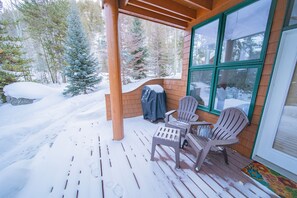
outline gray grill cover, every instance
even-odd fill
[[[163,119],[165,118],[166,108],[166,94],[164,90],[163,91],[163,92],[156,91],[149,86],[144,86],[144,87],[142,91],[142,95],[141,99],[142,105],[143,115],[144,119],[147,119],[151,121],[152,122],[156,121],[158,119]],[[159,86],[156,85],[152,85],[157,87]],[[161,86],[160,87],[160,88],[164,89]]]

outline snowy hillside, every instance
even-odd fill
[[[55,89],[48,86],[37,83],[31,82],[15,82],[17,83],[13,83],[4,87],[4,92],[6,96],[9,96],[17,98],[37,99],[41,99],[47,96],[54,94],[59,94],[57,93],[61,91],[59,89]]]
[[[17,97],[39,98],[40,100],[28,105],[14,106],[7,104],[0,106],[0,193],[0,197],[13,197],[25,184],[31,168],[32,159],[37,153],[53,144],[57,136],[64,130],[72,126],[67,124],[77,119],[81,121],[96,119],[105,120],[105,105],[104,94],[109,86],[105,83],[100,85],[101,89],[97,92],[90,94],[69,98],[62,96],[63,87],[57,88],[52,88],[34,83],[16,83],[6,87],[5,92]],[[9,179],[10,182],[5,182]]]

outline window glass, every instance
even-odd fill
[[[208,107],[209,103],[210,92],[213,70],[198,70],[200,71],[195,71],[191,72],[190,80],[191,80],[189,92],[189,95],[195,97],[199,103],[199,105],[201,105],[207,107]]]
[[[205,111],[216,114],[224,109],[231,107],[237,107],[242,109],[248,116],[252,116],[251,110],[253,109],[255,100],[255,95],[254,91],[258,85],[257,75],[259,76],[264,63],[263,51],[267,44],[266,30],[270,31],[271,24],[268,25],[270,11],[272,0],[258,0],[248,4],[235,10],[225,12],[221,17],[199,26],[193,28],[193,34],[191,46],[191,54],[189,70],[189,77],[187,94],[196,98],[199,103],[199,108]],[[296,0],[292,12],[296,13]]]
[[[243,68],[241,69],[220,69],[219,71],[218,82],[216,88],[216,95],[214,105],[214,109],[220,111],[229,107],[236,107],[240,108],[248,115],[250,105],[257,74],[258,68]]]
[[[216,20],[201,27],[200,27],[194,31],[194,41],[192,51],[192,65],[196,65],[214,64],[217,36],[219,23],[219,19]]]
[[[222,49],[221,60],[222,63],[225,62],[260,59],[264,37],[270,9],[271,0],[262,0],[254,3],[239,10],[228,15],[227,16]]]
[[[292,10],[291,15],[289,21],[289,25],[293,25],[297,24],[297,1],[295,0]]]

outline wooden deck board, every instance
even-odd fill
[[[202,171],[205,175],[202,177],[205,179],[204,182],[207,186],[211,185],[215,190],[218,195],[225,197],[229,196],[234,197],[271,197],[264,191],[267,191],[264,186],[260,189],[257,184],[254,183],[254,181],[245,176],[240,170],[252,161],[249,159],[245,158],[236,152],[228,148],[229,163],[232,165],[226,165],[222,155],[220,156],[221,160],[218,160],[218,157],[210,154],[207,160],[212,160],[215,166],[204,166],[206,170],[203,170],[195,174],[197,175],[201,174]],[[236,179],[243,186],[230,184],[226,181],[225,181],[226,176]],[[183,150],[181,153],[181,160],[183,160],[182,156],[184,153],[186,157],[192,155],[188,153],[186,155]],[[174,161],[174,150],[171,148],[172,153],[171,160]],[[245,187],[244,186],[245,183],[248,183],[249,188],[252,188],[252,190]],[[190,161],[194,162],[194,156],[190,156],[193,158]],[[208,191],[207,195],[209,196],[212,191]],[[161,146],[164,150],[167,146]],[[186,162],[186,166],[192,166],[187,163]],[[225,193],[226,188],[229,193]],[[141,132],[142,136],[145,133]],[[218,191],[219,188],[223,191]],[[259,194],[255,194],[256,191]],[[199,183],[201,186],[201,181]],[[150,137],[145,139],[152,138]],[[230,166],[232,167],[230,170]],[[209,176],[214,175],[216,176]]]
[[[60,176],[53,179],[52,183],[48,186],[48,191],[49,197],[101,197],[105,198],[114,197],[141,197],[144,195],[148,196],[152,192],[159,192],[158,197],[234,197],[238,198],[253,197],[273,197],[270,191],[264,187],[257,184],[251,179],[241,172],[241,168],[249,164],[251,160],[245,158],[238,153],[228,149],[229,165],[225,165],[223,155],[215,154],[208,155],[206,161],[202,166],[199,172],[192,171],[195,158],[188,146],[180,152],[180,169],[175,168],[175,152],[173,148],[165,146],[157,146],[154,158],[154,161],[150,161],[152,138],[154,131],[148,130],[146,126],[153,125],[144,121],[144,125],[128,126],[126,130],[126,136],[122,141],[116,142],[102,135],[106,131],[100,131],[97,133],[86,133],[97,128],[93,123],[89,128],[78,129],[76,140],[73,147],[70,155],[65,157],[61,162],[64,166],[58,171]],[[159,126],[155,124],[155,129]],[[84,148],[80,151],[78,148]]]

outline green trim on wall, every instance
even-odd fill
[[[215,70],[215,68],[213,67],[211,67],[197,68],[196,67],[189,70],[188,81],[187,91],[187,95],[190,95],[190,80],[192,72],[199,71],[211,71],[212,69],[212,77],[211,82],[215,81],[214,80],[215,74],[214,76]],[[208,105],[207,107],[199,104],[199,109],[202,110],[206,111],[210,111],[210,110],[212,103],[211,104],[212,93],[210,92],[209,98]],[[210,90],[212,90],[212,88],[213,84],[210,85]]]
[[[257,2],[257,0],[247,0],[223,12],[192,27],[191,37],[190,54],[189,66],[188,70],[187,91],[187,95],[189,95],[190,88],[191,74],[193,71],[214,68],[214,72],[213,74],[210,95],[209,104],[207,108],[199,105],[197,109],[204,111],[217,115],[221,112],[214,109],[214,104],[216,92],[216,87],[218,79],[218,73],[220,69],[257,68],[258,68],[257,75],[255,80],[255,84],[253,90],[248,116],[251,121],[255,105],[256,99],[262,72],[267,50],[270,33],[275,9],[277,0],[271,0],[271,4],[267,22],[265,32],[264,38],[262,46],[262,50],[259,59],[252,60],[234,61],[230,62],[220,63],[222,51],[222,46],[224,37],[226,22],[228,14],[235,12],[242,8],[251,4]],[[195,66],[197,65],[192,65],[192,60],[194,41],[195,30],[219,18],[219,24],[217,37],[216,50],[214,60],[214,64]]]
[[[260,58],[258,59],[249,60],[235,61],[231,61],[222,63],[220,60],[221,60],[222,51],[222,47],[221,47],[219,55],[218,64],[220,66],[239,65],[259,64],[261,64],[264,60],[266,54],[269,38],[273,18],[276,4],[276,2],[275,0],[271,0],[270,13],[269,11],[267,23],[266,25],[264,38],[261,51]],[[220,30],[222,33],[220,42],[223,43],[224,39],[225,29],[227,18],[227,16],[253,3],[258,2],[256,1],[246,1],[248,2],[244,2],[228,10],[224,13],[224,18],[223,23],[224,21],[224,27]]]
[[[285,19],[283,24],[283,28],[286,29],[288,28],[289,29],[295,28],[292,26],[295,26],[296,28],[297,24],[289,26],[291,25],[289,25],[290,17],[292,13],[294,2],[295,1],[297,0],[288,0],[287,4],[286,13]]]
[[[248,114],[248,118],[251,119],[255,106],[256,99],[257,93],[259,87],[262,71],[262,66],[260,65],[254,65],[252,66],[236,66],[224,67],[220,67],[216,69],[216,76],[218,76],[220,70],[230,70],[241,69],[245,69],[256,68],[257,70],[256,79],[255,77],[254,85],[252,93],[252,97],[250,103]],[[210,112],[217,115],[221,114],[220,113],[220,111],[216,110],[213,107]],[[213,90],[214,97],[212,98],[212,102],[214,105],[216,97],[216,89]],[[219,78],[216,78],[215,81],[215,87],[218,83]]]
[[[268,45],[269,41],[269,39],[271,31],[272,24],[275,11],[277,2],[276,0],[272,0],[272,3],[271,4],[269,16],[266,28],[266,31],[263,44],[264,47],[261,56],[262,56],[263,64],[264,64],[265,59]]]
[[[207,20],[203,22],[192,27],[191,44],[190,65],[189,63],[190,67],[201,67],[210,66],[214,66],[216,65],[216,61],[212,64],[195,65],[194,66],[192,62],[193,54],[192,52],[194,45],[195,30],[208,24],[217,20],[218,20],[219,24],[218,25],[217,35],[218,35],[219,35],[220,31],[220,26],[222,18],[222,14],[220,14]],[[219,41],[219,37],[217,36],[215,51],[216,49],[215,57],[214,55],[214,60],[218,59],[217,58],[217,50],[219,46],[218,45]]]

